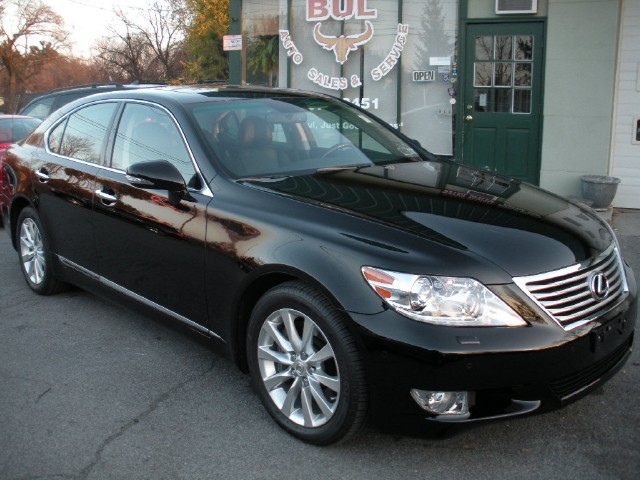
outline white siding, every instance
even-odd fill
[[[632,126],[634,117],[640,117],[640,0],[623,0],[620,34],[619,53],[619,60],[617,68],[616,91],[611,160],[611,175],[621,178],[613,206],[627,208],[640,208],[640,145],[632,145]]]
[[[544,105],[543,109],[540,184],[544,188],[564,196],[581,196],[580,175],[609,175],[612,155],[613,112],[615,99],[619,28],[620,24],[622,0],[549,0],[545,54]]]

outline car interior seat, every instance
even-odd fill
[[[242,122],[240,126],[240,134],[239,138],[240,144],[236,160],[239,168],[235,168],[236,172],[242,175],[266,174],[278,172],[283,164],[286,163],[286,155],[276,147],[272,141],[272,127],[267,121],[259,117],[253,116],[248,116]]]

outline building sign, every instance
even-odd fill
[[[435,71],[433,70],[428,70],[424,71],[413,71],[413,81],[416,82],[431,82],[435,81],[435,76],[436,78]]]
[[[409,29],[409,25],[398,24],[396,38],[395,36],[395,41],[387,57],[376,67],[371,72],[372,79],[376,81],[381,79],[389,73],[397,63],[399,60],[402,52],[406,43]]]
[[[335,53],[336,61],[341,64],[345,63],[350,52],[357,50],[358,46],[366,44],[372,37],[374,32],[372,22],[365,21],[366,29],[363,33],[351,35],[329,36],[323,35],[320,30],[321,26],[320,22],[316,23],[313,32],[314,39],[318,45],[322,46],[326,50],[331,50]]]
[[[306,21],[322,21],[331,18],[335,20],[347,20],[353,18],[360,20],[365,19],[377,19],[377,9],[371,9],[367,8],[367,0],[307,0],[306,11]]]
[[[431,66],[449,66],[451,65],[451,61],[449,57],[430,57],[429,62]]]
[[[223,50],[225,51],[242,50],[242,35],[223,35]]]
[[[303,54],[298,50],[290,36],[289,30],[280,30],[280,38],[284,48],[285,48],[288,57],[292,57],[292,61],[297,65],[301,64],[303,60]]]
[[[372,21],[378,18],[378,10],[367,5],[367,0],[306,0],[306,22],[315,22],[313,29],[313,37],[317,45],[323,49],[332,52],[337,63],[344,65],[349,59],[349,54],[368,43],[375,35],[374,25]],[[384,60],[371,70],[370,74],[373,81],[379,81],[392,71],[402,55],[408,36],[409,26],[404,24],[398,24],[396,35],[387,55]],[[321,87],[333,90],[344,90],[348,88],[355,88],[362,85],[362,80],[359,75],[352,75],[348,78],[328,75],[319,70],[315,65],[309,65],[307,72],[307,78]],[[364,31],[348,35],[332,35],[322,21],[330,19],[344,22],[352,19],[359,20],[364,20],[365,26]],[[280,30],[280,39],[283,47],[295,65],[301,65],[307,52],[303,54],[296,46],[288,30]]]

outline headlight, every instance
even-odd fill
[[[364,266],[362,270],[363,275],[375,292],[389,305],[403,315],[415,320],[427,323],[450,326],[525,326],[526,322],[498,297],[481,283],[473,279],[466,278],[425,275],[421,276],[395,272]]]

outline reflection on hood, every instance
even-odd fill
[[[455,219],[477,224],[490,225],[508,230],[519,230],[556,238],[573,250],[577,258],[589,256],[608,247],[612,240],[610,232],[597,215],[562,198],[535,187],[488,172],[475,170],[449,161],[429,161],[351,169],[285,178],[267,184],[257,181],[261,186],[305,200],[389,224],[428,239],[457,248],[469,248],[460,242],[452,228],[443,228],[444,225],[456,225],[444,219]]]

